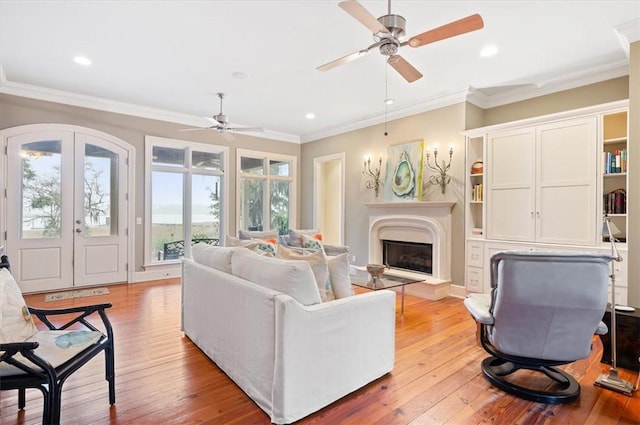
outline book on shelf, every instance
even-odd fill
[[[477,184],[473,185],[472,190],[472,201],[479,202],[483,201],[483,186],[480,182],[480,184]]]
[[[604,168],[603,172],[606,174],[610,174],[625,173],[627,170],[627,149],[621,149],[611,152],[603,152],[604,157],[603,160]]]
[[[617,189],[603,195],[603,208],[605,214],[626,214],[626,191],[623,189]]]

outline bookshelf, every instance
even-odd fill
[[[627,187],[627,154],[628,140],[627,136],[628,118],[626,109],[602,115],[603,148],[601,168],[602,172],[602,211],[611,217],[611,221],[620,232],[614,236],[621,242],[625,244],[627,233],[627,201],[626,197]],[[607,242],[606,238],[601,242]]]
[[[616,301],[625,305],[627,298],[627,203],[628,173],[626,167],[626,155],[628,147],[628,101],[618,101],[601,105],[468,130],[464,132],[466,144],[465,175],[465,292],[490,292],[490,259],[493,254],[506,250],[528,250],[611,253],[609,241],[602,236],[602,213],[608,213],[623,261],[614,263],[616,278]],[[472,167],[476,161],[483,161],[482,170],[473,172]]]
[[[484,137],[473,137],[467,139],[467,168],[466,166],[467,178],[466,192],[467,198],[467,227],[467,237],[482,237],[484,234],[484,143]]]

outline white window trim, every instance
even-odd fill
[[[242,149],[237,148],[236,153],[236,221],[235,225],[237,231],[240,229],[240,224],[241,194],[240,195],[242,177],[249,177],[257,179],[264,179],[267,183],[265,197],[269,192],[269,181],[290,181],[289,216],[289,227],[294,229],[297,222],[297,204],[296,199],[297,189],[296,185],[297,179],[297,158],[296,156],[259,151]],[[242,157],[263,158],[267,160],[265,174],[253,174],[241,172],[241,161]],[[268,175],[268,160],[279,160],[291,162],[291,171],[290,176],[284,176]],[[265,220],[266,223],[270,223],[270,215],[269,220]],[[264,205],[269,204],[266,201]]]
[[[196,174],[201,174],[221,176],[221,200],[222,204],[220,212],[220,242],[228,231],[229,203],[229,148],[225,146],[207,144],[182,140],[145,135],[145,160],[144,178],[145,186],[144,215],[145,219],[144,232],[144,256],[143,260],[145,269],[160,268],[181,263],[181,260],[154,262],[151,253],[151,217],[152,213],[151,196],[151,183],[152,171],[160,171],[181,172],[185,175],[191,175],[191,155],[186,160],[186,165],[182,168],[172,166],[152,165],[153,146],[159,146],[178,149],[189,148],[203,152],[222,153],[222,171],[216,170],[197,170]],[[190,202],[184,202],[184,217],[191,216],[191,206]],[[190,192],[191,179],[185,179],[185,191],[183,195]]]

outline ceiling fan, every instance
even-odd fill
[[[222,109],[222,105],[224,97],[224,93],[217,93],[217,95],[220,99],[220,113],[211,117],[204,117],[212,123],[212,125],[207,127],[197,128],[181,129],[180,131],[214,130],[220,133],[226,133],[227,131],[236,132],[260,132],[265,131],[260,127],[237,127],[229,126],[230,122],[228,116],[224,115]]]
[[[391,0],[388,0],[388,14],[377,19],[356,0],[349,0],[338,3],[340,7],[372,31],[375,42],[366,48],[355,52],[320,66],[316,69],[326,71],[368,54],[373,49],[377,47],[382,55],[388,56],[387,63],[409,82],[415,81],[422,77],[421,73],[401,56],[397,54],[398,49],[407,45],[414,48],[483,28],[484,24],[480,14],[475,14],[422,33],[405,40],[405,30],[406,20],[403,16],[391,14]]]

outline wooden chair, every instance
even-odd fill
[[[0,333],[0,390],[18,390],[18,408],[23,409],[26,403],[25,393],[27,388],[35,388],[42,391],[44,400],[42,424],[60,424],[62,386],[67,378],[101,352],[105,352],[106,376],[109,388],[109,404],[115,404],[115,372],[113,330],[105,310],[111,307],[111,303],[61,309],[44,309],[30,308],[26,306],[16,282],[8,271],[9,263],[4,255],[0,267],[0,317],[3,321]],[[96,313],[101,319],[102,331],[89,321],[88,317]],[[35,315],[48,329],[39,331],[32,322],[31,315]],[[66,322],[58,324],[52,321],[57,317]],[[17,307],[18,314],[12,314]]]

